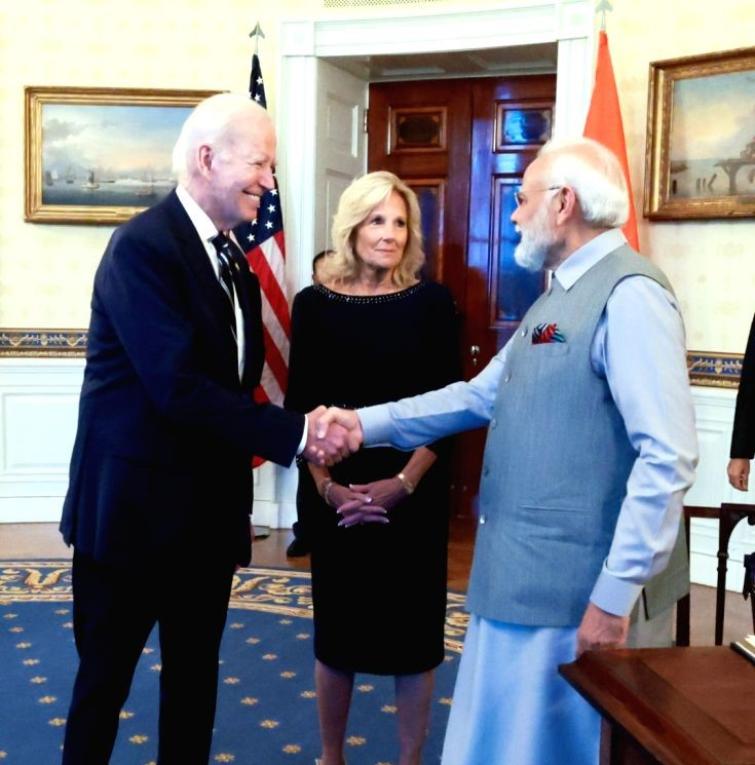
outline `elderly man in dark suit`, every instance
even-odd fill
[[[332,431],[324,441],[313,438],[314,420],[273,406],[254,404],[251,394],[260,377],[263,355],[259,284],[240,253],[225,236],[235,225],[255,218],[262,194],[274,185],[275,137],[271,120],[262,108],[242,96],[221,94],[199,104],[184,124],[173,157],[180,184],[167,198],[116,230],[97,269],[92,300],[88,350],[77,432],[61,526],[65,541],[73,546],[74,633],[80,661],[67,723],[63,760],[68,765],[97,765],[109,761],[118,726],[119,711],[127,697],[135,666],[153,625],[159,624],[161,655],[159,765],[190,765],[208,762],[215,709],[219,650],[234,569],[249,562],[251,552],[252,454],[288,466],[297,454],[329,463],[346,452],[345,431]]]
[[[727,471],[730,484],[737,490],[747,491],[749,487],[750,464],[755,454],[755,316],[751,326],[744,358],[736,404],[729,463]]]

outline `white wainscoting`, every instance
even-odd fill
[[[0,523],[45,522],[58,522],[68,482],[68,467],[75,435],[79,394],[82,382],[84,359],[1,358],[0,363]],[[267,462],[255,471],[254,523],[275,528],[290,527],[295,519],[296,469],[286,470]]]
[[[75,432],[78,399],[83,369],[83,359],[46,359],[2,358],[0,362],[0,523],[37,522],[58,522],[66,489],[68,465]],[[745,495],[729,488],[726,473],[736,391],[729,389],[693,387],[700,447],[700,462],[697,481],[687,497],[687,504],[716,506],[725,501],[755,503],[755,488]],[[254,524],[287,529],[295,519],[296,469],[284,469],[268,463],[255,471]],[[700,519],[692,523],[692,581],[715,586],[716,578],[718,532],[716,521]],[[755,530],[742,521],[732,535],[727,588],[741,590],[743,554],[755,551]]]
[[[693,386],[700,455],[700,460],[696,482],[686,497],[686,504],[717,507],[721,502],[746,503],[755,503],[755,487],[751,486],[750,491],[746,493],[739,492],[730,487],[726,474],[736,396],[736,390]],[[693,582],[715,586],[717,578],[718,525],[715,520],[693,519],[691,533],[691,577]],[[741,521],[734,530],[729,545],[729,558],[727,576],[727,589],[741,592],[743,581],[743,554],[755,552],[755,528],[748,525],[746,521]]]
[[[59,521],[62,500],[68,483],[68,467],[75,431],[78,400],[83,370],[83,359],[0,359],[0,522]]]

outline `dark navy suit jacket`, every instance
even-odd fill
[[[303,432],[304,417],[271,405],[254,404],[251,395],[262,371],[263,353],[259,284],[254,274],[244,273],[236,285],[244,316],[246,361],[243,381],[239,380],[236,347],[224,312],[224,295],[199,236],[174,191],[166,199],[119,227],[113,234],[96,273],[92,301],[87,356],[69,484],[60,527],[65,540],[82,553],[115,565],[128,565],[156,558],[163,560],[199,548],[241,564],[250,562],[250,517],[253,495],[250,459],[255,454],[286,466],[292,462]]]
[[[755,455],[755,318],[754,316],[743,361],[743,365],[737,398],[730,455],[731,458],[746,458],[751,460]]]

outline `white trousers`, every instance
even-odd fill
[[[488,620],[472,614],[460,663],[442,757],[442,765],[597,765],[599,752],[600,716],[558,673],[557,665],[574,660],[576,644],[576,628],[533,628]]]
[[[576,628],[533,628],[493,621],[471,614],[459,668],[442,756],[443,765],[597,765],[599,753],[600,715],[558,674],[557,665],[575,660]],[[658,647],[671,645],[674,608],[650,620],[640,619],[630,627],[628,647]]]

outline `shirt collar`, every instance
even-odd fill
[[[559,282],[566,292],[593,266],[609,253],[626,243],[626,238],[620,228],[615,228],[600,234],[572,253],[555,271],[553,275]]]
[[[178,198],[185,210],[203,243],[207,246],[215,236],[219,233],[217,228],[206,213],[193,198],[185,187],[179,184],[176,190]]]

